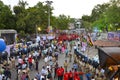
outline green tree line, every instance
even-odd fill
[[[59,17],[53,16],[52,10],[53,12],[54,8],[51,6],[46,5],[48,4],[43,4],[43,2],[38,2],[35,6],[27,8],[25,8],[29,5],[26,1],[20,0],[19,0],[18,5],[14,6],[12,11],[11,8],[9,5],[6,5],[0,0],[0,29],[13,29],[17,30],[18,33],[23,33],[23,34],[25,33],[32,34],[36,32],[36,26],[41,28],[41,30],[43,33],[46,32],[48,25],[48,9],[50,9],[50,19],[51,19],[50,21],[51,25],[53,28],[54,29],[59,29],[61,30],[68,29],[68,24],[75,21],[74,20],[74,19],[69,16],[65,16],[64,14],[57,16]]]
[[[91,30],[95,28],[96,28],[102,31],[115,31],[119,29],[120,29],[120,0],[110,0],[108,3],[98,4],[94,7],[90,16],[86,15],[83,15],[82,17],[83,25],[86,29]]]
[[[55,15],[54,17],[52,12],[54,9],[54,7],[48,7],[48,5],[47,4],[43,4],[43,2],[38,2],[35,6],[26,8],[29,4],[25,1],[21,0],[19,0],[18,5],[14,6],[12,10],[11,11],[11,6],[7,5],[6,5],[0,0],[0,29],[13,29],[17,30],[18,33],[25,33],[32,34],[36,32],[36,26],[40,27],[42,31],[40,32],[46,32],[48,25],[48,8],[50,8],[50,22],[53,28],[54,29],[58,29],[62,30],[67,29],[69,28],[68,24],[70,23],[74,23],[75,21],[75,19],[70,17],[71,16],[67,16],[63,14],[62,14],[56,17]],[[110,31],[114,31],[120,28],[120,0],[110,0],[108,3],[98,4],[92,9],[92,11],[91,15],[83,15],[81,21],[82,19],[82,27],[89,31],[94,29],[95,28],[100,29],[98,30],[106,31],[106,30]]]

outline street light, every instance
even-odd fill
[[[37,37],[40,30],[41,32],[41,28],[36,25],[36,35]]]
[[[42,28],[38,27],[38,31],[41,31],[41,29]]]
[[[45,1],[47,3],[48,7],[48,27],[50,27],[50,7],[53,2],[54,1],[47,1],[49,0]]]

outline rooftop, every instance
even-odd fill
[[[120,41],[116,41],[104,40],[97,40],[93,43],[95,46],[104,47],[120,47]]]

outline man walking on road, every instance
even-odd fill
[[[70,50],[69,57],[69,62],[71,62],[72,58],[72,54]]]
[[[67,60],[65,60],[64,65],[65,72],[66,72],[68,67],[68,63]]]

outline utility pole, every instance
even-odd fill
[[[50,11],[51,3],[52,5],[53,1],[47,1],[49,0],[45,1],[47,3],[48,7],[48,27],[50,27]]]
[[[36,36],[37,38],[38,34],[37,28],[38,28],[36,24]]]

